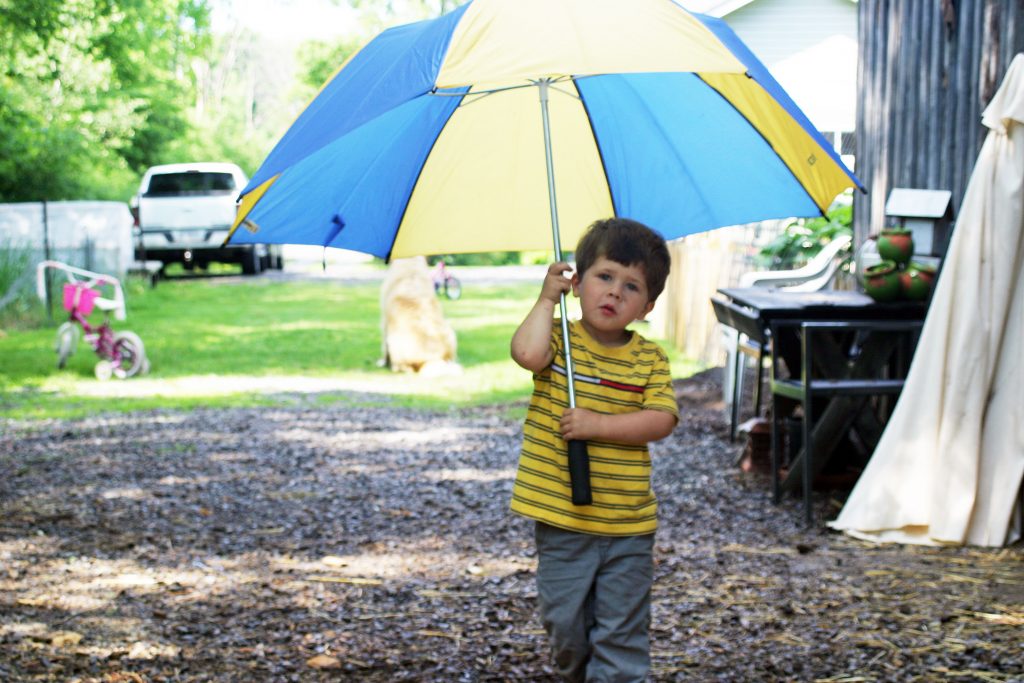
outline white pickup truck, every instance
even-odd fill
[[[243,171],[236,164],[206,162],[154,166],[147,170],[142,179],[138,193],[132,200],[131,205],[135,219],[136,259],[142,261],[160,261],[165,266],[170,263],[181,263],[186,269],[205,268],[211,262],[240,263],[244,274],[254,275],[268,268],[281,269],[282,261],[280,246],[254,245],[222,246],[235,216],[237,197],[248,181]]]

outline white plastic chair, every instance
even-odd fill
[[[771,271],[761,271],[746,273],[740,277],[738,286],[742,287],[761,286],[774,287],[790,291],[818,291],[825,288],[831,281],[845,260],[836,257],[852,243],[852,237],[848,235],[840,235],[831,240],[805,266],[793,270]]]
[[[834,238],[827,244],[803,267],[791,270],[748,272],[739,277],[738,287],[758,286],[775,288],[787,291],[820,291],[828,286],[849,256],[840,256],[852,242],[851,235],[841,235]],[[737,356],[742,353],[763,365],[767,349],[763,348],[764,342],[754,339],[732,327],[722,326],[724,347],[727,353],[725,376],[723,384],[723,399],[729,405],[731,414],[730,427],[731,438],[735,441],[736,435],[740,400],[742,396],[744,363]],[[756,377],[760,386],[763,369],[759,367]],[[760,412],[759,401],[755,401],[755,414]],[[760,398],[760,391],[756,391],[754,396]]]

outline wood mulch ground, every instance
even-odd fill
[[[521,428],[505,407],[431,414],[367,405],[359,400],[327,402],[297,394],[277,408],[146,412],[66,421],[0,421],[0,681],[554,681],[535,608],[531,526],[507,512]],[[872,546],[820,528],[805,530],[798,500],[770,505],[765,475],[739,471],[723,415],[716,369],[677,384],[684,421],[669,439],[655,447],[660,516],[653,612],[653,677],[657,681],[1024,681],[1024,552],[1020,545],[1003,549]],[[818,520],[836,514],[836,494],[818,493]]]

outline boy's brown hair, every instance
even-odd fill
[[[624,218],[610,218],[597,221],[590,226],[580,239],[575,251],[576,271],[579,278],[598,258],[603,257],[625,266],[641,265],[644,271],[649,301],[654,301],[663,291],[670,267],[670,257],[665,240],[656,232],[640,222]]]

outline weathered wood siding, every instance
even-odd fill
[[[959,206],[985,134],[980,115],[1000,83],[1014,54],[1024,50],[1024,0],[859,0],[859,97],[857,117],[856,172],[870,193],[855,196],[855,230],[858,243],[885,225],[884,204],[892,187],[952,190],[955,213]]]

